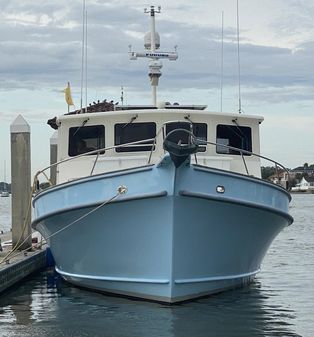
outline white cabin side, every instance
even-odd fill
[[[171,121],[192,122],[195,127],[196,137],[212,142],[241,148],[260,155],[259,124],[263,121],[262,117],[235,114],[215,113],[201,110],[161,109],[144,110],[110,111],[96,113],[90,113],[61,116],[58,120],[58,162],[72,157],[73,159],[59,165],[57,169],[57,184],[89,175],[119,170],[134,167],[147,165],[150,154],[151,144],[133,146],[129,148],[120,148],[110,149],[99,155],[96,164],[93,170],[97,155],[87,155],[75,158],[79,153],[75,148],[82,139],[90,152],[97,145],[95,149],[106,147],[106,148],[136,140],[154,138],[165,122]],[[247,174],[245,163],[250,176],[260,177],[260,158],[252,155],[244,155],[245,165],[241,155],[225,147],[207,144],[205,152],[199,152],[196,156],[198,164],[243,174]],[[162,158],[165,152],[163,148],[163,134],[159,133],[150,163],[156,163]],[[194,154],[191,160],[195,163]],[[170,130],[176,124],[171,125]]]

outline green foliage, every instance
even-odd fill
[[[262,180],[263,179],[267,179],[271,176],[276,173],[276,168],[271,166],[267,166],[267,167],[262,166],[261,169]]]

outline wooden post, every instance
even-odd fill
[[[12,209],[12,243],[13,247],[17,244],[19,244],[25,240],[25,241],[18,250],[22,250],[30,248],[32,243],[31,232],[31,209],[30,205],[31,199],[31,161],[30,138],[30,126],[20,114],[10,126],[11,140],[11,175]]]
[[[57,162],[57,145],[58,133],[56,130],[50,139],[50,164],[53,164]],[[53,185],[57,184],[56,183],[57,168],[58,167],[54,166],[50,168],[50,180]]]

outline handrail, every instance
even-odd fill
[[[75,160],[82,157],[95,154],[97,155],[93,164],[90,174],[91,176],[93,174],[95,167],[101,153],[106,151],[115,149],[121,147],[125,147],[144,144],[151,147],[147,164],[149,165],[151,162],[152,155],[157,143],[157,139],[162,131],[163,139],[167,137],[165,128],[168,124],[175,123],[187,123],[191,124],[191,130],[189,133],[193,132],[193,125],[192,121],[184,119],[186,120],[178,120],[168,121],[162,124],[155,137],[128,143],[105,147],[98,149],[94,150],[61,160],[50,165],[37,172],[34,178],[34,181],[38,181],[38,176],[43,173],[46,178],[51,186],[52,184],[45,173],[45,171],[52,168],[69,161]],[[261,159],[267,160],[275,165],[276,173],[279,182],[280,179],[279,176],[279,168],[280,168],[287,173],[288,181],[288,185],[286,189],[289,190],[291,189],[290,182],[291,181],[289,171],[282,165],[278,162],[272,159],[262,155],[254,153],[254,152],[238,148],[232,146],[214,142],[206,141],[208,140],[199,139],[193,135],[194,141],[197,141],[199,145],[210,145],[223,147],[235,151],[240,152],[243,162],[245,170],[247,175],[249,175],[249,171],[243,154],[252,155]],[[195,152],[195,161],[197,164],[197,155]],[[152,143],[147,144],[150,140]],[[184,129],[182,130],[189,131]]]
[[[34,177],[34,183],[38,181],[38,175],[43,174],[46,178],[50,185],[51,186],[53,185],[46,175],[45,171],[54,167],[56,167],[61,164],[74,160],[82,157],[94,154],[97,154],[92,169],[90,173],[91,176],[93,172],[95,167],[100,153],[120,147],[127,147],[127,146],[139,144],[144,143],[150,141],[155,141],[156,136],[155,138],[151,138],[143,140],[117,145],[106,147],[86,152],[76,156],[70,157],[67,158],[56,162],[49,165],[44,168],[36,173]]]
[[[252,155],[262,159],[266,160],[275,164],[276,173],[278,181],[279,181],[280,177],[279,176],[279,171],[278,167],[279,167],[284,171],[287,173],[288,181],[288,186],[287,190],[291,190],[290,181],[291,181],[290,174],[288,170],[288,169],[278,162],[272,159],[267,157],[253,152],[227,145],[219,143],[206,141],[202,140],[198,140],[200,141],[210,145],[219,146],[227,148],[236,151],[240,152],[242,157],[244,161],[244,164],[247,170],[247,168],[243,155],[244,154]],[[247,173],[249,176],[248,172],[248,170]]]
[[[152,156],[159,134],[163,131],[163,138],[164,136],[164,128],[167,124],[174,123],[187,123],[192,124],[192,121],[182,120],[175,120],[171,121],[168,121],[162,124],[155,137],[143,140],[116,145],[108,147],[105,147],[87,152],[71,157],[53,163],[39,171],[35,174],[34,181],[36,180],[40,174],[44,174],[49,182],[50,186],[52,186],[51,182],[48,178],[45,173],[46,170],[50,169],[66,162],[90,155],[97,154],[96,158],[91,171],[89,175],[92,175],[100,154],[100,153],[120,147],[126,147],[134,145],[138,145],[149,141],[153,141],[153,145],[148,158],[148,164],[150,164]]]

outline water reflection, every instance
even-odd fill
[[[261,336],[299,336],[295,333],[293,323],[295,316],[293,310],[278,304],[276,300],[277,292],[261,290],[261,285],[257,282],[248,287],[231,291],[206,298],[173,306],[106,296],[73,287],[64,282],[54,273],[49,271],[35,277],[15,291],[11,291],[0,299],[1,312],[0,331],[1,336],[96,336],[156,336],[179,337],[222,336],[248,337]],[[12,335],[12,322],[16,326]]]
[[[72,287],[61,280],[54,272],[50,271],[39,274],[0,297],[0,337],[56,336],[95,337],[99,336],[132,337],[203,337],[207,336],[222,337],[256,337],[293,336],[314,337],[313,315],[314,287],[313,263],[314,259],[314,195],[294,195],[290,210],[295,219],[295,223],[280,234],[271,247],[262,266],[262,270],[255,283],[248,287],[171,307],[154,303],[130,300],[106,296]]]

